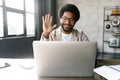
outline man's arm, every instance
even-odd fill
[[[40,40],[41,41],[49,41],[49,38],[46,38],[42,33]]]

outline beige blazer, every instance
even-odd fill
[[[62,41],[62,36],[61,27],[58,28],[54,30],[49,34],[49,38],[47,40],[43,35],[42,33],[41,38],[40,40],[43,41]],[[89,41],[88,37],[87,37],[83,31],[79,31],[75,29],[73,29],[72,32],[72,36],[70,41]]]

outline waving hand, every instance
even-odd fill
[[[52,25],[52,16],[49,14],[44,15],[46,16],[42,16],[43,28],[43,33],[44,37],[48,38],[49,37],[49,33],[53,31],[53,30],[57,28],[57,27],[56,23],[55,25]]]

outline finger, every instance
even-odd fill
[[[50,16],[50,23],[52,23],[52,16]]]
[[[58,28],[56,23],[54,26],[53,24],[53,29],[54,29]]]
[[[45,17],[45,22],[47,22],[48,16],[48,14],[46,14]]]
[[[50,20],[50,14],[47,14],[46,21],[48,24]]]
[[[49,23],[50,18],[50,14],[47,14],[47,20]]]
[[[47,16],[47,22],[50,23],[51,23],[51,15],[49,13]]]

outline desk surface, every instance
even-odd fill
[[[77,78],[79,77],[75,78],[38,78],[40,79],[37,78],[34,66],[34,60],[32,59],[0,59],[0,67],[5,65],[5,63],[7,63],[11,65],[9,66],[10,67],[0,68],[0,80],[104,80],[99,78],[97,77],[99,76],[94,76],[94,78]],[[120,61],[120,60],[116,60],[119,61]],[[110,61],[109,62],[110,64]]]

